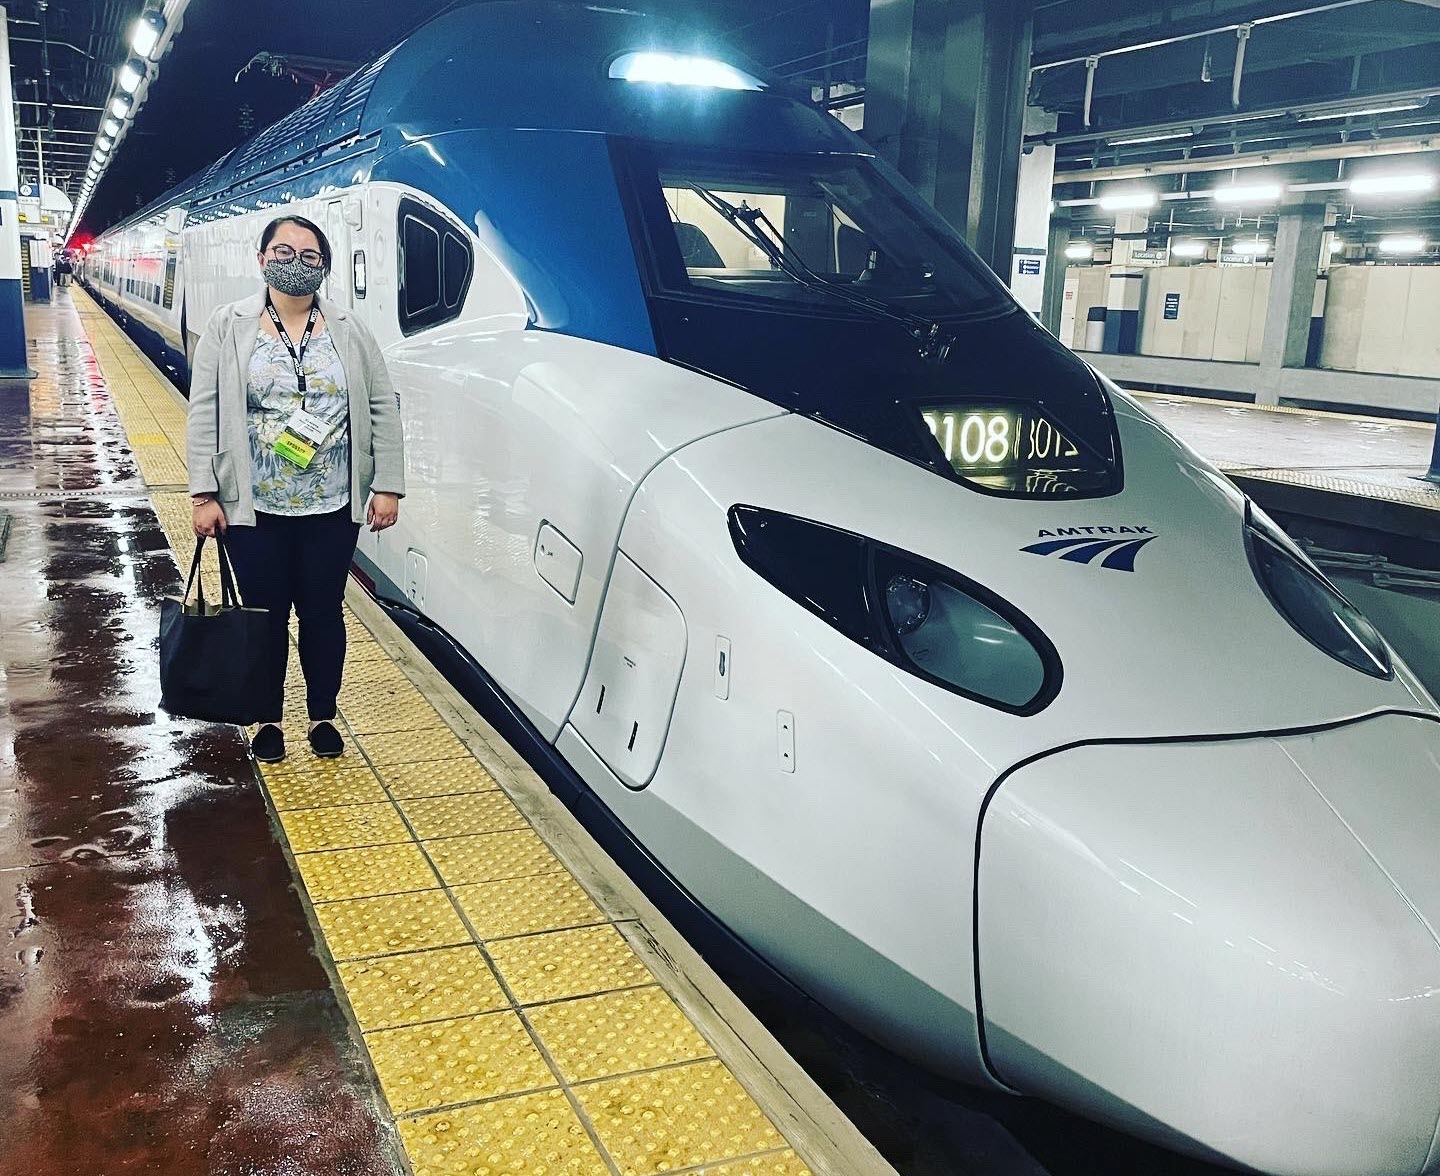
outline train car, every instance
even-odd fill
[[[1420,683],[1310,560],[1221,474],[1041,328],[939,217],[860,138],[741,59],[663,21],[612,8],[503,0],[449,9],[387,53],[102,237],[85,267],[90,288],[183,362],[211,313],[257,288],[256,245],[263,224],[283,210],[320,222],[338,258],[325,295],[369,323],[383,345],[401,398],[410,486],[398,527],[362,538],[358,560],[380,596],[404,602],[474,659],[536,740],[693,900],[793,982],[870,1035],[941,1074],[1055,1101],[1172,1146],[1250,1169],[1299,1174],[1417,1173],[1436,1167],[1440,1088],[1440,714]],[[222,486],[237,466],[222,452],[213,461]]]

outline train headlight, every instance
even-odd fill
[[[742,560],[775,588],[851,639],[905,671],[965,697],[1015,714],[1033,714],[1046,706],[1059,690],[1062,666],[1052,644],[1028,618],[993,593],[956,572],[921,557],[835,527],[751,506],[734,506],[728,515],[732,540]]]
[[[1374,627],[1339,591],[1302,551],[1262,510],[1247,501],[1245,532],[1250,561],[1258,582],[1277,610],[1301,636],[1329,655],[1359,671],[1385,680],[1393,676],[1393,666],[1386,643]]]

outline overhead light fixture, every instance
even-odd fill
[[[112,137],[118,134],[121,127],[120,120],[113,118],[106,118],[102,124],[102,128],[105,134]]]
[[[1436,185],[1436,176],[1432,173],[1415,173],[1400,175],[1378,175],[1358,177],[1350,181],[1349,190],[1353,195],[1389,195],[1422,193],[1431,191]]]
[[[1282,194],[1282,187],[1278,184],[1236,186],[1214,189],[1210,193],[1217,202],[1227,204],[1271,203],[1279,200]]]
[[[1108,140],[1110,146],[1139,145],[1194,138],[1195,133],[1192,129],[1182,131],[1162,133],[1125,138],[1113,139]]]
[[[729,64],[712,58],[661,52],[640,51],[622,54],[610,65],[610,78],[636,83],[647,83],[738,90],[760,90],[765,87],[759,80]]]
[[[1337,237],[1332,237],[1329,246],[1329,251],[1332,255],[1340,253],[1345,247],[1345,242]]]
[[[101,135],[97,141],[97,145],[102,148],[107,152],[113,147],[113,139],[106,135]]]
[[[1379,251],[1384,254],[1399,255],[1417,254],[1424,251],[1426,242],[1422,237],[1413,235],[1399,235],[1382,238],[1378,244]]]
[[[1354,117],[1361,117],[1421,109],[1427,104],[1428,98],[1415,101],[1332,111],[1322,111],[1296,114],[1297,121],[1307,122],[1333,120]]]
[[[1170,252],[1175,256],[1191,258],[1203,257],[1207,250],[1207,242],[1199,241],[1179,241],[1171,243]]]
[[[127,118],[133,105],[133,99],[130,95],[123,93],[117,93],[112,97],[108,108],[111,115],[118,119]]]
[[[1267,254],[1271,247],[1269,241],[1253,239],[1235,241],[1232,247],[1232,251],[1237,254],[1249,256],[1255,256]]]
[[[1093,246],[1085,242],[1072,242],[1065,247],[1065,257],[1072,260],[1090,259],[1093,255]]]
[[[120,67],[117,73],[117,83],[121,91],[132,96],[145,78],[147,70],[144,62],[138,58],[131,58]]]
[[[1127,191],[1106,193],[1100,197],[1100,207],[1106,211],[1141,210],[1154,208],[1157,202],[1156,193],[1150,190]]]
[[[166,28],[166,20],[160,12],[152,10],[142,14],[132,27],[130,38],[130,46],[134,53],[143,58],[150,57],[157,46]]]

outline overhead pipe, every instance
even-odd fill
[[[1093,140],[1187,131],[1198,132],[1212,126],[1225,126],[1237,123],[1309,113],[1320,110],[1328,110],[1358,103],[1383,104],[1423,101],[1440,95],[1440,84],[1361,95],[1354,95],[1339,99],[1333,97],[1309,102],[1267,107],[1236,115],[1227,114],[1199,115],[1190,118],[1146,125],[1062,133],[1049,132],[1026,136],[1024,141],[1027,146],[1036,144],[1061,145]]]
[[[1086,75],[1083,110],[1083,125],[1088,128],[1092,125],[1091,118],[1092,104],[1095,76],[1100,57],[1093,55],[1085,59]]]
[[[1420,153],[1440,149],[1440,134],[1401,139],[1364,141],[1276,150],[1270,152],[1133,165],[1124,165],[1060,172],[1053,175],[1053,184],[1082,183],[1223,171],[1309,161]]]
[[[1182,34],[1102,51],[1094,56],[1105,57],[1132,53],[1236,31],[1244,24],[1254,26],[1274,23],[1348,8],[1374,2],[1374,0],[1332,0],[1334,2],[1310,6],[1290,12],[1255,18],[1247,22],[1233,22],[1193,33]],[[1038,64],[1031,67],[1033,73],[1086,62],[1091,54]]]
[[[1239,26],[1236,30],[1237,44],[1232,80],[1232,108],[1238,110],[1241,104],[1241,89],[1246,50],[1253,26],[1250,22]]]

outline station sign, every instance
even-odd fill
[[[1181,297],[1180,292],[1167,292],[1164,296],[1163,316],[1164,320],[1178,321]]]

